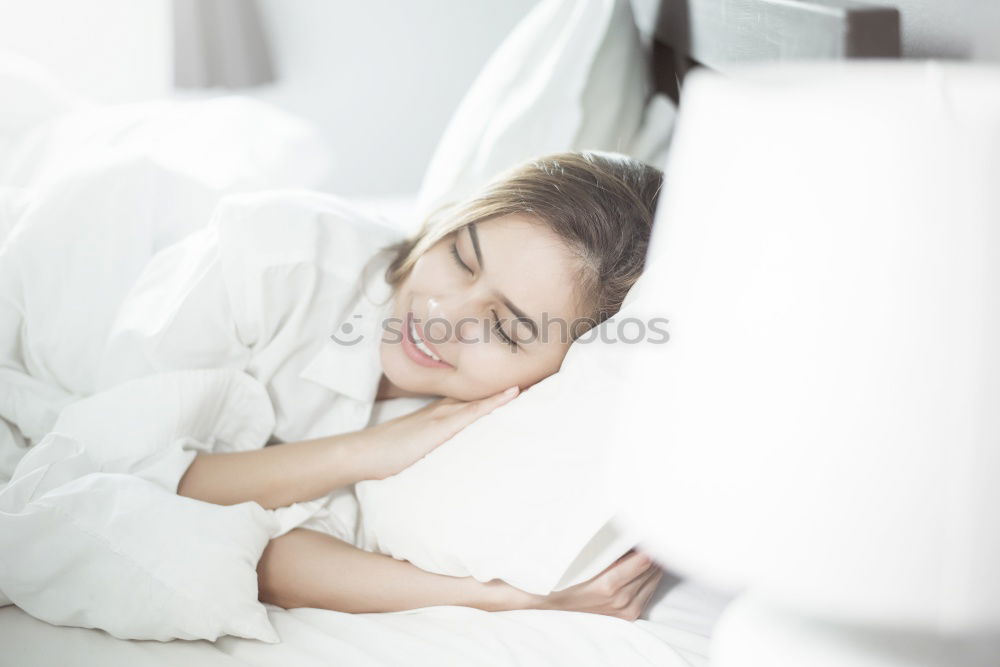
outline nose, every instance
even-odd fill
[[[479,339],[474,335],[479,329],[481,322],[475,303],[479,300],[467,294],[453,294],[449,295],[437,295],[427,297],[427,321],[424,326],[424,331],[432,343],[453,342],[471,342]]]

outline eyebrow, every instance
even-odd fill
[[[537,337],[538,333],[538,329],[537,325],[524,311],[517,307],[508,299],[501,295],[501,300],[514,314],[518,319],[528,325],[532,332],[533,337]],[[470,236],[474,252],[481,271],[484,267],[482,254],[479,242],[478,234],[475,227],[475,223],[470,223],[467,227]]]

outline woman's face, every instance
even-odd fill
[[[410,273],[394,293],[393,318],[385,327],[380,352],[384,372],[391,383],[408,392],[472,400],[491,395],[513,385],[527,387],[557,371],[571,342],[569,335],[573,321],[582,316],[575,303],[574,287],[578,261],[547,227],[525,216],[507,215],[466,227],[440,240],[416,261]]]

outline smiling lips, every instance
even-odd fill
[[[433,346],[424,339],[422,329],[414,319],[412,312],[407,314],[402,343],[403,350],[411,360],[422,366],[438,368],[452,368],[451,364],[443,361]]]

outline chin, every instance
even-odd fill
[[[406,391],[430,395],[441,395],[440,391],[432,386],[434,382],[429,382],[425,370],[415,366],[405,355],[398,345],[390,345],[382,344],[380,351],[380,358],[383,372],[389,381],[394,385]]]

